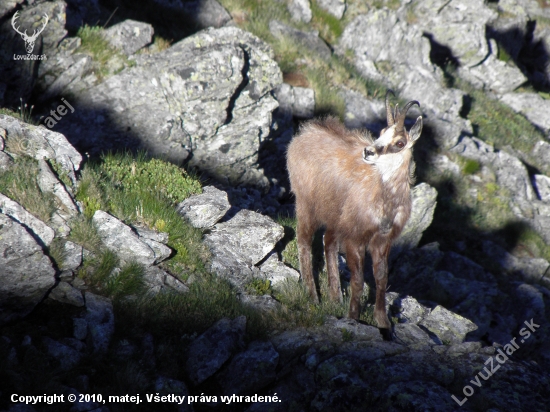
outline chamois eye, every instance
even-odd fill
[[[398,141],[396,144],[397,147],[401,149],[405,146],[405,143],[402,141]]]

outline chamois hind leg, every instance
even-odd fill
[[[333,301],[342,302],[342,296],[340,279],[338,267],[338,241],[333,231],[327,229],[324,236],[324,246],[328,277],[329,293],[330,299]]]
[[[373,273],[376,284],[376,299],[374,313],[374,317],[379,328],[390,329],[391,327],[386,311],[385,302],[385,295],[388,277],[388,257],[391,246],[391,242],[388,236],[383,234],[378,233],[374,235],[369,244],[369,251],[371,255],[373,263]]]
[[[315,283],[312,270],[312,244],[313,238],[316,228],[308,218],[309,213],[302,211],[302,210],[297,203],[296,211],[297,219],[297,241],[299,256],[301,276],[312,301],[318,304],[319,300]]]
[[[349,315],[348,316],[353,319],[359,319],[360,309],[360,302],[364,286],[364,255],[365,251],[364,247],[359,247],[348,240],[345,244],[345,249],[347,264],[351,272],[351,294]]]

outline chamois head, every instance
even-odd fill
[[[373,144],[366,147],[363,152],[363,158],[366,163],[375,164],[382,160],[381,155],[396,155],[412,147],[416,141],[420,136],[422,129],[422,116],[418,117],[415,123],[408,133],[405,128],[404,124],[407,113],[412,105],[420,105],[418,101],[409,101],[400,113],[397,103],[392,111],[388,96],[394,92],[388,89],[385,100],[386,104],[387,127],[382,130],[379,137]],[[396,156],[392,156],[386,159],[386,163]]]

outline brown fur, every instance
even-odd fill
[[[399,236],[411,212],[410,182],[412,154],[409,147],[400,152],[403,162],[385,183],[377,166],[363,161],[363,149],[376,144],[369,132],[350,131],[332,116],[319,120],[312,120],[303,125],[288,147],[287,163],[292,190],[296,197],[296,214],[298,221],[297,235],[302,278],[312,299],[319,301],[312,273],[311,254],[311,244],[314,233],[320,227],[325,226],[325,252],[329,283],[330,299],[342,302],[337,261],[337,254],[340,248],[345,252],[348,266],[351,271],[351,297],[349,317],[358,319],[360,311],[360,299],[363,291],[364,275],[363,266],[365,250],[369,250],[373,261],[373,271],[377,287],[375,311],[375,318],[380,328],[389,328],[390,324],[385,309],[385,293],[388,273],[387,260],[392,241]],[[408,133],[404,130],[397,137],[409,139]],[[382,148],[385,154],[388,148]]]

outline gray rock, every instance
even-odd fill
[[[266,261],[260,265],[260,269],[262,276],[269,280],[274,287],[280,286],[285,283],[288,279],[298,281],[300,277],[299,272],[287,266],[279,260],[276,253],[272,253]]]
[[[83,247],[70,241],[66,241],[64,245],[63,255],[63,259],[59,267],[59,269],[63,271],[67,271],[76,270],[82,263]]]
[[[318,0],[317,5],[339,19],[341,19],[346,9],[346,0]]]
[[[504,151],[497,151],[490,145],[474,137],[463,137],[459,144],[452,148],[452,152],[459,154],[464,157],[478,161],[494,171],[499,185],[509,190],[513,195],[510,203],[513,209],[519,209],[520,216],[523,214],[529,215],[531,213],[531,203],[536,198],[527,169],[518,158]]]
[[[248,347],[246,351],[240,353],[233,358],[225,371],[220,374],[217,379],[220,384],[225,395],[230,395],[235,394],[240,395],[248,393],[256,393],[274,381],[277,375],[276,370],[279,360],[279,355],[272,345],[270,341],[264,342],[254,341]]]
[[[145,238],[140,238],[131,228],[112,216],[98,209],[94,215],[92,220],[98,231],[98,234],[106,247],[114,252],[125,262],[135,261],[146,266],[150,266],[163,260],[169,256],[171,252],[167,247],[158,242]]]
[[[330,59],[332,52],[329,47],[319,36],[319,31],[313,31],[305,32],[286,25],[276,20],[272,20],[269,24],[269,29],[272,35],[280,39],[288,37],[299,43],[304,47],[319,54],[320,57],[326,60]]]
[[[460,355],[467,353],[473,353],[478,351],[482,346],[481,342],[463,342],[461,343],[457,343],[452,345],[447,349],[446,354],[451,356],[455,356]]]
[[[18,107],[21,98],[24,102],[28,102],[35,83],[37,70],[40,65],[40,60],[19,61],[20,64],[13,64],[13,55],[27,55],[26,44],[21,35],[14,30],[11,25],[11,19],[6,16],[1,25],[0,30],[3,34],[3,41],[0,47],[0,54],[5,57],[0,65],[0,104],[6,107]],[[45,55],[47,60],[55,55],[57,45],[67,34],[65,27],[66,5],[64,1],[59,0],[50,2],[35,2],[18,11],[18,17],[15,24],[21,32],[31,34],[36,30],[40,30],[45,22],[45,15],[50,16],[46,26],[35,42],[31,53],[37,56]],[[10,56],[9,62],[7,62],[7,56]]]
[[[314,338],[308,331],[301,329],[296,330],[290,330],[274,336],[269,339],[280,356],[279,364],[284,365],[306,353],[309,347],[313,346]]]
[[[286,83],[283,83],[274,90],[274,95],[279,103],[279,110],[286,114],[286,113],[300,119],[308,119],[314,117],[315,103],[315,93],[313,89],[298,87],[294,87]]]
[[[85,292],[86,312],[84,318],[86,320],[88,328],[87,339],[88,343],[94,354],[102,355],[107,352],[115,327],[113,307],[111,300],[105,297],[93,294],[90,292]]]
[[[38,241],[44,246],[49,246],[53,240],[55,234],[54,230],[28,212],[20,205],[6,196],[0,193],[0,212],[8,216],[28,229],[33,236]]]
[[[217,372],[236,351],[244,345],[244,336],[246,325],[246,318],[243,316],[231,320],[224,318],[217,322],[210,328],[200,336],[192,342],[188,349],[187,354],[188,354],[186,368],[187,374],[192,383],[196,385],[201,383]]]
[[[224,27],[220,29],[208,29],[186,38],[164,51],[150,55],[137,55],[135,65],[76,95],[74,104],[75,113],[63,119],[57,127],[67,133],[79,148],[92,154],[119,147],[142,147],[153,155],[162,156],[178,164],[192,156],[190,166],[198,168],[226,183],[255,185],[264,188],[269,185],[267,178],[257,168],[259,145],[270,133],[271,114],[278,104],[269,92],[283,79],[269,46],[253,35],[234,27]]]
[[[404,228],[399,238],[394,242],[393,247],[396,251],[401,251],[405,249],[415,248],[419,243],[423,233],[431,224],[436,205],[437,190],[425,183],[421,183],[413,188],[412,193],[412,208],[411,215]]]
[[[44,297],[48,291],[55,283],[55,271],[48,257],[44,255],[42,248],[28,232],[24,226],[13,219],[0,212],[0,272],[0,325],[22,317],[28,314]]]
[[[41,159],[39,161],[39,167],[38,186],[42,192],[49,192],[54,194],[61,204],[63,206],[59,209],[59,213],[66,219],[74,217],[79,213],[79,209],[75,201],[64,185],[57,178],[45,160]]]
[[[51,63],[52,67],[50,72],[44,73],[44,77],[39,80],[40,85],[44,85],[45,91],[38,99],[41,103],[64,94],[74,94],[82,90],[87,86],[82,79],[94,69],[93,59],[89,56],[80,54],[72,56],[65,56],[62,54],[58,56],[57,65],[53,66],[54,61]],[[78,44],[81,38],[78,38],[79,41],[75,42]],[[68,53],[72,53],[71,49]]]
[[[346,110],[344,117],[344,123],[347,127],[352,129],[365,128],[376,131],[380,128],[380,124],[383,124],[386,118],[385,115],[385,107],[384,102],[377,100],[371,100],[364,97],[361,93],[347,89],[342,89],[341,94],[345,102]]]
[[[77,307],[81,307],[85,305],[82,295],[81,291],[75,288],[66,282],[62,281],[50,292],[49,297],[54,300],[62,303],[66,303]]]
[[[527,78],[523,74],[517,67],[510,62],[506,62],[502,61],[497,58],[498,48],[496,41],[492,39],[489,40],[490,48],[490,54],[481,64],[470,67],[459,68],[458,72],[459,76],[467,80],[478,88],[484,88],[495,93],[502,94],[511,92],[526,82]]]
[[[488,47],[485,35],[487,23],[497,18],[497,13],[488,7],[483,0],[455,0],[451,2],[443,0],[425,0],[415,8],[414,12],[418,19],[420,26],[440,44],[448,47],[459,62],[461,66],[472,67],[483,61],[489,53]]]
[[[287,8],[290,14],[292,20],[299,22],[309,23],[312,18],[312,13],[309,0],[290,0],[287,5]]]
[[[155,295],[161,292],[174,292],[184,293],[190,291],[187,286],[177,279],[156,266],[151,266],[145,269],[144,280],[149,290],[149,294]]]
[[[59,362],[59,366],[62,371],[68,371],[76,367],[80,363],[82,356],[78,351],[68,346],[50,338],[44,337],[42,341],[47,353],[54,358]]]
[[[407,346],[420,347],[428,345],[435,345],[435,343],[425,331],[421,329],[418,325],[412,323],[396,324],[394,330],[395,335],[398,343],[406,344]]]
[[[260,296],[243,293],[239,295],[239,300],[244,304],[253,307],[256,311],[270,312],[277,309],[281,307],[281,304],[269,294],[264,295]]]
[[[15,10],[18,5],[22,4],[26,0],[5,0],[0,6],[0,18],[2,18],[9,13],[14,10]]]
[[[207,228],[212,226],[218,222],[226,213],[231,207],[228,198],[227,193],[212,186],[204,186],[202,194],[192,196],[186,199],[177,206],[178,213],[184,217],[190,222],[192,226],[199,228]]]
[[[400,322],[416,324],[422,320],[425,315],[429,312],[429,309],[422,305],[414,298],[410,296],[404,296],[406,297],[395,299],[391,306],[392,311],[396,316]]]
[[[541,170],[545,170],[550,174],[550,143],[546,142],[540,139],[535,145],[531,153],[532,158],[535,160],[537,165]]]
[[[204,29],[208,27],[220,28],[231,21],[231,17],[227,10],[215,0],[192,0],[190,1],[181,2],[184,12],[192,18],[196,27],[199,29]],[[174,4],[173,2],[169,1],[169,3]]]
[[[212,253],[212,271],[229,276],[229,279],[239,285],[244,281],[239,279],[239,275],[244,274],[246,279],[252,272],[251,267],[255,265],[260,261],[273,249],[275,245],[284,235],[284,229],[270,218],[249,210],[241,210],[227,222],[219,223],[205,236],[204,241]]]
[[[103,31],[104,37],[112,46],[121,50],[128,56],[130,56],[151,43],[154,35],[154,28],[150,24],[128,19],[112,26]]]
[[[528,120],[546,133],[550,133],[550,100],[546,100],[536,93],[508,93],[501,96],[501,101],[510,107],[515,111],[525,116]]]
[[[344,334],[344,330],[351,334],[353,340],[364,341],[382,341],[382,337],[378,328],[360,323],[353,319],[347,318],[342,318],[335,321],[328,320],[323,327],[323,329],[328,329],[329,334],[332,329]]]
[[[169,234],[165,232],[160,232],[156,230],[143,226],[133,226],[133,228],[138,235],[142,239],[146,239],[154,241],[163,244],[167,244],[169,240]]]
[[[83,158],[67,140],[64,135],[51,131],[44,127],[38,127],[27,124],[13,117],[0,114],[0,127],[6,130],[7,134],[7,140],[13,139],[14,143],[21,149],[23,153],[38,160],[45,158],[55,160],[68,175],[72,182],[76,184],[75,172],[79,170]]]
[[[13,164],[13,159],[7,154],[1,151],[0,152],[0,172],[9,170]]]
[[[543,175],[534,175],[533,177],[534,181],[534,185],[539,199],[545,202],[550,202],[550,177]]]
[[[466,334],[476,330],[477,326],[469,320],[438,305],[417,325],[424,327],[435,335],[444,343],[460,343],[464,341]]]

